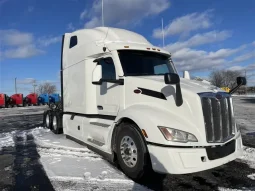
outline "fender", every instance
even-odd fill
[[[199,139],[200,134],[195,127],[194,123],[193,125],[182,119],[172,112],[153,106],[141,104],[137,104],[131,106],[124,110],[119,113],[115,120],[115,123],[118,124],[124,118],[128,118],[135,122],[139,127],[140,129],[144,129],[146,132],[148,136],[148,138],[144,137],[146,141],[160,144],[171,145],[176,144],[175,142],[171,142],[166,140],[161,132],[158,128],[157,126],[164,126],[177,129],[179,130],[186,131],[193,134]]]

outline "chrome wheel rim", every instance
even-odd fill
[[[135,143],[132,138],[128,136],[124,136],[121,141],[120,148],[121,156],[125,164],[129,167],[133,168],[137,163],[137,148],[135,144]]]
[[[46,117],[46,126],[49,127],[50,120],[49,119],[49,114],[47,114]]]
[[[53,118],[53,127],[55,131],[57,128],[57,121],[55,115]]]

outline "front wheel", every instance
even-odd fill
[[[124,173],[129,177],[134,180],[140,180],[144,178],[147,173],[147,176],[150,171],[151,173],[151,164],[149,154],[146,146],[142,136],[138,130],[137,129],[138,127],[134,124],[126,123],[124,123],[119,126],[117,133],[116,144],[116,149],[117,159],[120,166]]]

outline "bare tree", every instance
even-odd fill
[[[38,85],[37,92],[39,94],[50,94],[55,93],[57,88],[56,85],[52,84],[48,82],[45,82],[45,83]]]
[[[216,70],[214,71],[212,71],[209,77],[210,79],[211,84],[218,87],[222,87],[223,85],[223,78],[222,71]]]
[[[238,76],[242,76],[242,72],[240,71],[222,70],[214,70],[216,71],[212,71],[210,75],[210,80],[212,84],[218,87],[227,87],[231,89],[236,86],[236,79]]]

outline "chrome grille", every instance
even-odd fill
[[[212,143],[221,143],[226,141],[232,138],[235,134],[235,121],[234,117],[232,99],[229,94],[222,92],[218,93],[205,93],[199,94],[201,98],[203,114],[204,115],[204,119],[206,134],[207,142]]]

